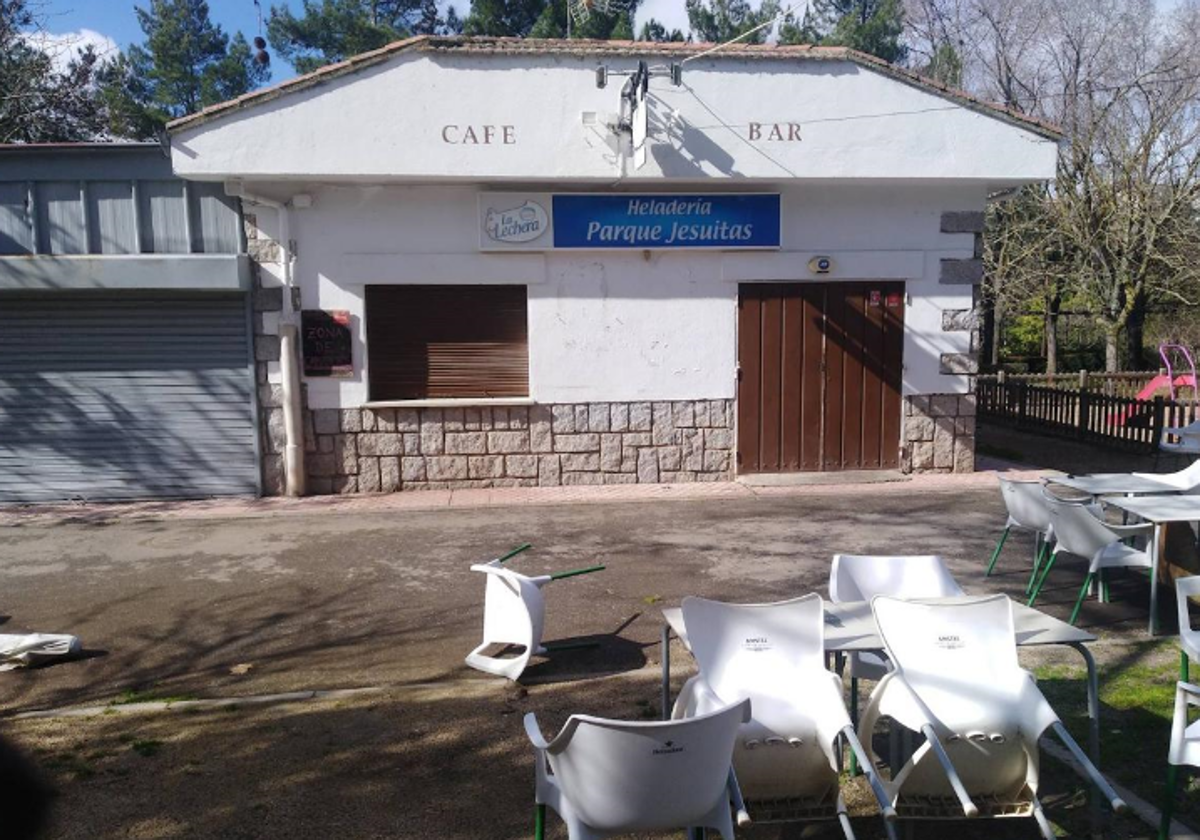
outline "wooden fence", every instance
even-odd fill
[[[978,376],[976,386],[978,415],[982,418],[1018,428],[1141,452],[1153,452],[1160,442],[1163,428],[1185,425],[1200,418],[1194,401],[1170,400],[1160,396],[1142,401],[1133,396],[1104,393],[1101,389],[1079,388],[1080,378],[1072,373],[1076,383],[1075,389],[1049,384],[1032,384],[1030,377]],[[1153,374],[1143,380],[1143,386]]]

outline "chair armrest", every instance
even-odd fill
[[[545,739],[538,725],[535,713],[531,712],[526,714],[523,721],[527,736],[535,748],[543,751],[549,749],[549,744]]]
[[[1114,533],[1123,539],[1136,536],[1147,536],[1151,534],[1155,527],[1154,523],[1147,522],[1130,525],[1116,525],[1106,523],[1106,527]]]
[[[1195,684],[1179,681],[1177,684],[1177,690],[1178,694],[1184,697],[1189,705],[1200,706],[1200,687]]]

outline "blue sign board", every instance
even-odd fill
[[[595,249],[776,248],[780,247],[780,198],[778,194],[674,194],[634,195],[556,194],[552,198],[554,247]]]

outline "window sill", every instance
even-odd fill
[[[503,398],[447,398],[404,400],[368,401],[360,407],[368,409],[409,408],[441,408],[528,406],[537,404],[534,399],[527,397]]]

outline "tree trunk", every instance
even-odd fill
[[[1058,351],[1057,332],[1057,326],[1061,305],[1061,298],[1057,293],[1047,297],[1045,310],[1044,329],[1046,360],[1046,373],[1051,374],[1057,373],[1057,355]]]
[[[1119,349],[1118,344],[1120,329],[1114,325],[1107,325],[1105,331],[1105,371],[1111,373],[1118,372],[1120,367],[1119,362]]]
[[[1147,365],[1144,344],[1144,329],[1146,313],[1146,298],[1145,294],[1139,294],[1136,298],[1125,327],[1126,363],[1126,369],[1138,371],[1145,369]]]

